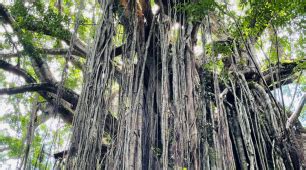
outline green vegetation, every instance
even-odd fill
[[[39,108],[36,114],[34,134],[31,144],[29,155],[28,167],[38,169],[52,169],[54,163],[53,154],[68,149],[71,132],[72,120],[75,113],[83,82],[93,70],[87,70],[87,66],[93,64],[84,62],[92,53],[92,46],[107,46],[103,44],[95,44],[95,34],[103,29],[97,31],[98,21],[105,16],[100,5],[94,0],[85,1],[85,7],[81,9],[78,22],[76,16],[82,2],[78,0],[52,0],[48,1],[36,0],[32,3],[26,3],[22,0],[18,0],[10,4],[1,4],[0,13],[0,81],[0,113],[0,152],[0,164],[13,159],[21,162],[25,156],[25,151],[30,120],[33,113],[33,103],[38,103]],[[205,74],[216,72],[221,83],[225,86],[229,86],[233,78],[233,60],[238,69],[248,67],[253,61],[245,56],[253,54],[259,68],[267,76],[271,68],[283,69],[285,73],[281,73],[279,82],[270,82],[269,87],[281,83],[285,84],[289,79],[298,89],[295,98],[306,92],[306,86],[305,37],[303,31],[303,20],[305,16],[305,4],[300,1],[239,1],[234,4],[219,3],[213,0],[200,0],[193,3],[188,2],[176,4],[172,11],[176,10],[178,17],[169,22],[165,18],[167,41],[171,53],[168,57],[170,63],[174,54],[171,48],[178,51],[177,46],[188,52],[187,45],[179,44],[182,36],[182,29],[186,29],[186,35],[193,32],[186,25],[192,23],[194,27],[206,28],[197,32],[200,32],[194,45],[203,47],[203,53],[199,54],[199,68],[204,70]],[[113,11],[115,34],[106,41],[113,41],[114,50],[109,53],[110,58],[111,76],[116,75],[116,81],[126,81],[116,74],[125,70],[126,56],[119,54],[115,54],[116,47],[125,46],[121,51],[131,48],[123,45],[132,40],[121,20],[124,12],[118,1],[114,1]],[[122,87],[116,82],[103,94],[112,97],[108,104],[113,106],[108,110],[115,119],[119,119],[118,102]],[[187,23],[180,25],[178,29],[173,28],[183,13],[187,14]],[[150,148],[158,160],[162,156],[163,148],[154,147]],[[288,88],[284,86],[283,92],[285,97],[293,97],[294,86]],[[213,132],[215,127],[208,127],[209,144],[213,145]],[[103,138],[106,145],[112,144],[112,134],[104,134]],[[218,160],[216,151],[209,146],[209,155],[214,161]],[[127,109],[131,109],[134,104],[132,99],[122,100]],[[48,87],[30,88],[25,85],[39,85],[49,82]],[[102,72],[89,78],[98,80],[105,75]],[[148,53],[148,59],[157,58],[160,53]],[[306,120],[306,106],[302,110],[301,119]],[[153,34],[152,42],[159,40],[163,38]],[[19,87],[24,87],[23,92],[10,92]],[[131,67],[142,61],[137,53],[137,59]],[[73,32],[77,22],[79,26],[74,38]],[[259,74],[255,78],[251,76],[250,81],[259,81]],[[149,51],[160,49],[161,45],[156,45]],[[150,0],[150,6],[157,5],[157,1]],[[141,43],[135,43],[136,49],[142,51],[140,47]],[[159,58],[156,68],[163,67]],[[73,37],[74,47],[69,46]],[[209,84],[209,90],[213,89],[214,84]],[[183,39],[188,43],[191,37],[191,33],[189,38]],[[95,56],[99,61],[105,58]],[[191,66],[197,68],[197,61]],[[93,92],[96,88],[88,85]],[[193,78],[200,75],[192,73]],[[209,94],[211,98],[215,98],[214,94]],[[174,137],[169,140],[174,144]],[[183,56],[175,56],[177,60]],[[144,27],[149,25],[146,20]],[[157,70],[157,78],[158,76],[161,71]],[[169,100],[175,100],[171,95]],[[33,96],[39,95],[38,100]],[[131,72],[124,72],[127,76]],[[217,108],[215,102],[212,107]],[[155,91],[162,90],[156,87]],[[184,165],[180,168],[187,169]],[[172,130],[171,136],[175,136]],[[110,35],[101,35],[106,37]],[[188,88],[184,86],[179,88]]]

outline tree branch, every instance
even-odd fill
[[[32,43],[33,42],[28,41],[24,41],[23,33],[22,28],[19,27],[17,23],[16,25],[14,18],[13,17],[8,11],[3,4],[0,4],[0,13],[4,20],[3,22],[9,23],[12,27],[17,36],[21,42],[24,48],[26,53],[29,55],[31,55],[30,59],[35,72],[41,81],[46,82],[50,82],[54,83],[56,82],[46,62],[42,60],[42,56],[38,52]]]
[[[22,77],[26,80],[27,83],[36,83],[36,80],[29,74],[24,70],[8,63],[6,61],[0,60],[0,68],[15,74]],[[56,108],[59,110],[56,110],[60,113],[60,117],[67,123],[72,124],[73,116],[74,114],[72,109],[68,107],[70,107],[71,106],[66,106],[65,104],[61,102],[59,106]],[[53,107],[57,106],[56,100],[49,94],[47,92],[39,91],[37,92],[48,101]],[[76,107],[77,101],[78,100],[74,101]],[[69,95],[62,95],[67,97]],[[65,89],[64,93],[66,91]]]
[[[301,99],[298,106],[295,111],[288,119],[286,124],[286,128],[287,130],[290,129],[291,126],[297,121],[300,114],[305,103],[306,95],[306,94],[304,94]]]
[[[47,22],[45,21],[36,20],[38,21],[31,23],[26,23],[21,27],[29,31],[37,32],[46,35],[54,37],[65,41],[69,46],[70,44],[72,34],[69,30],[62,28],[60,29],[63,31],[57,31],[61,33],[60,34],[56,33],[54,33],[53,29],[42,23]],[[78,56],[84,57],[85,58],[87,54],[87,45],[78,38],[76,38],[73,45],[73,49],[72,54]],[[11,25],[14,23],[14,17],[9,13],[7,9],[4,5],[0,3],[0,19],[2,18],[3,21]],[[40,49],[47,54],[56,55],[62,55],[63,53],[67,53],[66,49],[58,49],[58,51],[51,49]],[[113,50],[115,54],[115,56],[121,55],[122,53],[122,46],[118,47],[117,47]],[[12,55],[14,54],[10,54],[8,56]]]
[[[24,70],[16,66],[10,65],[12,64],[5,62],[7,61],[0,60],[0,68],[15,74],[22,77],[26,80],[27,83],[36,83],[36,80],[29,74]],[[73,111],[67,106],[65,106],[62,102],[59,107],[58,105],[58,112],[59,112],[61,117],[68,123],[72,123],[73,117]],[[53,107],[56,106],[56,102],[54,98],[49,94],[46,92],[39,91],[39,94],[43,96],[49,103],[53,105]],[[67,92],[65,91],[71,92],[68,90],[63,90],[63,92]],[[77,101],[78,100],[74,101],[76,107]],[[62,96],[66,96],[68,95],[64,95]]]
[[[69,49],[62,48],[56,49],[39,48],[38,47],[37,51],[43,54],[54,55],[65,55],[67,54]],[[0,57],[7,59],[7,58],[11,58],[16,57],[25,53],[24,51],[20,51],[16,53],[11,52],[13,53],[4,53],[0,54]],[[72,55],[79,56],[83,58],[84,58],[86,57],[82,55],[82,54],[75,50],[74,49],[71,53]]]
[[[21,93],[27,91],[25,90],[32,91],[36,91],[50,103],[53,107],[54,109],[56,105],[57,107],[57,110],[60,114],[59,116],[67,123],[72,124],[74,114],[74,110],[76,107],[78,100],[79,96],[76,93],[69,89],[65,88],[62,91],[63,95],[62,96],[65,101],[69,102],[72,106],[68,105],[61,101],[59,106],[58,107],[57,104],[56,100],[56,96],[58,85],[55,85],[51,83],[47,83],[35,84],[36,80],[29,74],[24,70],[16,66],[14,66],[7,62],[2,60],[0,60],[0,68],[4,70],[8,71],[22,77],[26,80],[27,83],[31,83],[30,85],[26,85],[12,89],[13,88],[3,89],[2,88],[2,93],[14,93],[16,94],[17,92]],[[117,125],[116,123],[117,123],[116,119],[110,114],[107,115],[105,129],[108,132],[116,133],[115,129]],[[46,93],[50,92],[55,94],[55,96],[51,96],[53,95]]]
[[[56,94],[58,89],[58,85],[56,85],[49,83],[31,83],[33,84],[29,84],[17,87],[7,88],[0,89],[0,95],[6,94],[9,95],[27,92],[48,92]],[[78,100],[79,97],[78,94],[77,94],[71,90],[66,88],[67,89],[63,89],[62,94],[63,92],[62,98],[71,104],[73,109],[76,107]]]
[[[11,149],[8,147],[2,147],[1,149],[0,147],[0,152],[3,152],[9,150]]]
[[[44,54],[55,55],[65,55],[68,54],[64,52],[68,52],[68,49],[44,49],[46,53]],[[79,61],[79,58],[74,55],[71,55],[70,58],[71,63],[77,68],[82,70],[83,69],[83,65],[82,62]],[[0,54],[0,59],[3,58],[1,59],[6,59],[11,58],[18,57],[22,54],[24,54],[24,53],[22,50],[21,52],[15,53],[10,53]],[[82,58],[84,57],[82,56],[81,56]],[[50,51],[47,51],[48,50]]]
[[[280,81],[279,79],[281,85],[284,85],[292,83],[298,76],[295,76],[294,73],[299,70],[295,68],[299,67],[298,66],[298,63],[304,63],[306,60],[301,59],[303,60],[301,60],[288,63],[280,63],[280,69],[279,73],[280,77]],[[273,71],[268,70],[263,72],[263,78],[267,84],[270,90],[274,89],[273,88],[274,83],[275,84],[279,86],[277,82],[273,82],[273,80],[276,80],[276,76],[278,76],[278,68],[276,67],[272,67],[271,70]],[[260,78],[260,77],[259,73],[253,70],[248,70],[242,73],[245,75],[246,80],[251,81],[255,81],[261,83],[259,84],[263,84],[263,82]]]
[[[1,2],[0,4],[0,15],[2,19],[3,17],[3,21],[7,22],[8,24],[12,24],[13,23],[13,19],[9,12],[8,11],[6,7],[5,9],[5,7]]]
[[[40,83],[42,84],[36,83],[32,83],[34,84],[29,84],[17,87],[6,88],[0,89],[0,95],[6,94],[9,95],[21,93],[28,92],[33,92],[44,91],[53,92],[54,94],[54,90],[50,83]]]
[[[53,94],[45,91],[38,91],[38,93],[44,97],[51,105],[57,109],[64,121],[71,124],[73,119],[74,111],[78,101],[78,97],[71,89],[64,88],[62,91],[63,95],[63,99],[69,102],[72,106],[68,105],[64,102],[60,102],[59,106],[57,106],[56,97],[51,95]],[[49,72],[48,66],[42,59],[42,58],[37,51],[32,44],[28,44],[22,43],[25,49],[27,49],[26,53],[33,56],[30,57],[35,71],[38,76],[40,81],[47,82],[51,85],[55,86],[55,88],[51,90],[57,90],[58,85],[55,82],[50,71]],[[6,62],[0,59],[0,67],[6,70],[21,76],[25,78],[27,83],[36,83],[36,80],[25,71]],[[6,23],[10,24],[16,32],[18,37],[21,39],[22,35],[21,28],[14,27],[14,19],[8,11],[3,4],[0,3],[0,18]],[[57,37],[57,35],[53,35],[49,27],[42,27],[39,32],[44,34],[59,38],[65,41],[70,45],[71,33],[67,30],[65,30],[60,34],[66,37]],[[74,43],[75,49],[79,51],[84,56],[86,56],[86,51],[87,47],[80,39],[76,39]],[[110,123],[116,123],[116,119],[112,115],[108,114],[106,125],[106,130],[111,129],[114,131]],[[34,23],[28,23],[23,29],[37,32],[39,27]],[[121,55],[122,51],[121,47],[118,47],[113,50],[116,55]]]
[[[14,66],[7,62],[3,60],[0,60],[0,68],[7,71],[19,76],[23,77],[27,83],[35,83],[36,81],[31,75],[24,70],[16,66]]]
[[[298,62],[303,63],[305,62],[305,60],[301,60],[299,61],[287,63],[280,63],[280,67],[279,74],[277,66],[271,68],[272,72],[271,72],[268,70],[263,72],[264,78],[269,86],[272,86],[274,82],[272,81],[277,79],[278,74],[280,75],[280,81],[283,81],[287,79],[292,76],[295,70],[294,69],[298,66]]]
[[[69,45],[70,43],[71,38],[72,34],[69,30],[62,28],[58,28],[56,29],[61,29],[61,31],[54,32],[53,28],[52,28],[45,24],[44,23],[48,21],[46,21],[41,20],[37,19],[35,20],[34,20],[30,23],[24,23],[22,24],[22,28],[27,30],[30,31],[37,32],[46,35],[58,38],[64,41]],[[0,3],[0,14],[6,23],[13,24],[14,22],[14,17],[9,13],[7,9],[4,5]],[[87,53],[86,48],[87,50],[87,45],[83,43],[80,39],[76,39],[74,45],[74,49],[75,49],[84,56],[86,56]]]

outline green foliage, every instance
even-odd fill
[[[216,70],[218,72],[216,73],[221,73],[224,67],[224,62],[223,64],[222,58],[227,57],[231,54],[232,54],[231,44],[228,42],[222,41],[218,41],[220,42],[214,42],[205,45],[205,50],[208,61],[207,63],[203,65],[204,69],[206,69],[210,71]]]
[[[200,0],[194,3],[189,2],[183,3],[177,6],[177,9],[180,11],[186,12],[189,17],[190,20],[195,21],[200,21],[211,11],[213,11],[217,9],[221,9],[222,7],[221,5],[215,2],[215,0]]]
[[[12,42],[9,38],[17,35],[18,39],[15,43],[21,51],[21,63],[20,67],[26,71],[35,78],[37,77],[32,65],[31,59],[40,58],[49,63],[51,68],[59,63],[60,68],[57,70],[62,70],[65,63],[63,56],[49,56],[38,49],[43,48],[64,48],[62,41],[70,40],[71,36],[70,30],[74,27],[75,22],[74,11],[71,7],[75,8],[75,3],[70,0],[64,0],[62,13],[55,7],[56,0],[49,1],[49,6],[45,1],[38,0],[25,6],[24,1],[17,0],[13,5],[9,7],[9,11],[14,19],[13,32],[4,33],[0,33],[0,36],[5,40],[0,42],[0,49],[12,50]],[[0,121],[1,126],[0,133],[0,146],[8,149],[4,152],[0,154],[0,162],[4,161],[8,159],[21,159],[24,154],[25,144],[31,110],[31,103],[34,103],[33,94],[29,93],[0,97],[0,104],[8,103],[2,108],[5,115],[1,114]],[[49,123],[40,125],[36,130],[31,146],[29,156],[29,167],[33,169],[51,169],[50,161],[52,156],[50,153],[54,152],[54,148],[62,150],[66,144],[71,126],[66,125],[57,130],[51,129]],[[68,72],[69,76],[65,82],[65,86],[74,89],[79,89],[81,82],[81,70],[71,67]],[[19,86],[25,84],[25,82],[16,78],[0,69],[0,87],[2,88]],[[94,34],[90,29],[94,27],[88,18],[82,15],[80,22],[80,27],[78,31],[78,36],[83,40],[88,37],[89,33]],[[15,65],[17,62],[17,58],[3,59]],[[38,102],[44,105],[45,99],[40,96]],[[38,114],[46,114],[40,112]]]
[[[70,30],[64,29],[65,24],[67,27],[68,23],[68,17],[64,15],[64,16],[59,14],[56,12],[51,8],[45,9],[40,9],[43,7],[39,6],[34,6],[31,8],[26,8],[22,2],[17,1],[11,8],[11,12],[14,18],[15,18],[16,24],[13,26],[20,29],[34,30],[33,31],[43,34],[47,34],[58,38],[64,40],[69,40],[71,36]],[[40,16],[36,18],[35,14]]]
[[[2,135],[4,134],[0,134],[0,143],[1,145],[5,145],[9,147],[10,149],[8,153],[8,156],[11,158],[17,158],[21,155],[23,150],[22,149],[22,145],[21,140],[18,139],[18,138]]]
[[[296,69],[301,70],[306,70],[306,62],[298,62],[297,65]]]
[[[304,71],[304,75],[303,73],[300,78],[299,83],[301,86],[301,90],[304,92],[306,92],[306,75]]]
[[[222,69],[223,69],[223,65],[224,65],[222,61],[223,60],[218,59],[220,60],[212,61],[210,61],[202,66],[205,68],[203,69],[211,71],[215,70],[217,73],[221,73]]]
[[[23,157],[24,153],[25,145],[25,141],[27,133],[29,121],[30,113],[29,111],[27,114],[21,114],[17,112],[21,112],[16,104],[13,111],[4,115],[0,117],[0,122],[2,125],[5,124],[9,127],[5,130],[0,132],[0,145],[8,148],[7,153],[2,155],[7,159],[18,159]],[[71,125],[67,125],[63,126],[60,130],[56,131],[51,131],[50,128],[45,125],[41,125],[38,129],[35,130],[35,135],[32,141],[30,152],[30,157],[31,167],[37,167],[38,169],[45,168],[49,169],[51,165],[47,164],[49,157],[49,155],[45,153],[54,145],[59,147],[63,147],[68,136]],[[11,100],[17,100],[13,96]]]
[[[8,147],[9,149],[8,153],[8,157],[13,158],[17,158],[21,156],[23,152],[23,140],[27,131],[28,116],[17,114],[13,112],[5,115],[0,118],[0,121],[4,121],[8,124],[10,128],[15,130],[17,131],[21,131],[22,136],[13,136],[9,133],[5,131],[1,132],[0,135],[0,145],[3,145]],[[15,110],[18,111],[18,107],[15,106]]]
[[[294,42],[294,46],[296,49],[295,53],[296,53],[297,58],[303,59],[303,57],[304,59],[306,55],[305,48],[305,44],[306,40],[305,36],[300,36],[296,42],[295,44]]]
[[[124,26],[120,24],[117,24],[116,27],[116,33],[113,39],[115,45],[118,46],[122,45],[124,42],[125,41],[123,35],[124,37]]]
[[[53,48],[64,48],[62,40],[66,41],[70,40],[72,34],[70,31],[73,27],[76,21],[75,15],[76,7],[81,1],[63,0],[61,12],[54,6],[58,0],[51,0],[47,3],[41,0],[37,0],[32,4],[25,6],[22,0],[17,0],[9,10],[17,23],[13,27],[17,32],[19,38],[18,45],[22,45],[25,51],[21,56],[40,57],[54,65],[60,65],[57,69],[61,71],[65,64],[65,59],[61,56],[50,57],[38,50],[38,48],[50,47]],[[208,14],[212,13],[217,16],[226,15],[233,17],[238,20],[241,27],[242,34],[245,36],[258,36],[267,28],[271,29],[271,23],[276,27],[285,26],[288,22],[302,14],[304,6],[299,1],[292,1],[266,2],[258,1],[241,3],[241,9],[246,9],[246,15],[238,17],[234,11],[226,11],[225,5],[220,4],[213,0],[200,0],[195,3],[184,3],[177,6],[178,12],[186,12],[191,21],[202,21]],[[9,147],[7,154],[0,154],[9,158],[20,158],[24,153],[25,137],[26,137],[30,114],[30,107],[29,103],[34,103],[34,99],[32,94],[26,93],[7,97],[4,99],[0,98],[2,103],[8,103],[12,108],[8,109],[7,114],[0,118],[0,123],[7,125],[9,130],[0,131],[0,145]],[[50,129],[46,124],[42,124],[36,129],[30,153],[31,166],[37,169],[52,169],[46,162],[51,158],[49,154],[54,144],[57,147],[63,147],[67,141],[71,126],[66,125],[55,131]],[[209,72],[216,71],[223,83],[227,81],[228,75],[223,72],[224,66],[222,59],[232,54],[232,43],[226,42],[216,41],[205,45],[206,58],[208,62],[202,67]],[[80,26],[78,32],[78,36],[83,40],[89,37],[94,37],[95,32],[94,19],[89,19],[84,11],[80,19]],[[80,70],[70,66],[68,70],[69,77],[65,80],[65,86],[74,89],[78,89],[81,84],[82,74]],[[282,62],[289,59],[287,55],[293,52],[291,41],[287,36],[278,37],[278,42],[284,52],[281,57]],[[115,23],[116,29],[116,36],[112,38],[116,46],[122,45],[127,40],[124,36],[124,26]],[[305,52],[303,49],[305,38],[301,36],[294,44],[297,59],[305,57]],[[0,87],[11,87],[18,86],[24,82],[7,81],[7,76],[1,69],[0,74]],[[275,46],[276,41],[274,35],[268,38],[272,44],[269,48],[270,53],[267,55],[273,64],[277,62],[277,58]],[[32,66],[29,57],[22,58],[23,68],[36,79],[37,77]],[[10,49],[12,44],[9,40],[8,36],[14,36],[16,32],[14,33],[0,35],[5,37],[5,42],[0,44],[0,49]],[[241,39],[235,24],[230,23],[227,29],[234,38]],[[179,37],[180,30],[174,30],[170,42],[174,44]],[[301,89],[305,91],[306,78],[303,74],[300,79]],[[116,57],[112,63],[117,67],[122,67],[120,57]],[[152,152],[160,158],[162,151],[158,148],[152,148]],[[297,63],[297,72],[306,68],[305,63]],[[117,84],[112,86],[112,91],[116,91],[120,88]],[[211,140],[213,128],[209,127],[209,140]],[[211,157],[215,159],[214,151],[210,149]],[[131,103],[128,98],[126,102],[127,107],[130,107]],[[45,99],[39,96],[39,102],[45,102]],[[155,4],[154,0],[150,0],[151,5]],[[111,111],[114,116],[118,116],[115,112]],[[17,59],[12,59],[13,63],[16,63]],[[295,28],[287,32],[294,32]],[[119,6],[117,10],[123,10]],[[92,0],[87,3],[94,3]],[[106,139],[110,140],[109,135]],[[247,62],[243,60],[238,62]],[[219,33],[214,32],[215,35]]]
[[[82,80],[81,75],[81,70],[74,68],[76,67],[71,67],[69,70],[69,76],[66,80],[65,82],[65,86],[69,87],[73,89],[77,89],[76,88],[81,86],[82,81],[79,80]]]
[[[230,42],[226,42],[222,41],[224,42],[213,42],[213,47],[215,55],[216,54],[224,54],[222,55],[227,56],[231,54],[232,53],[231,44],[228,43]]]
[[[282,26],[287,23],[294,18],[304,13],[304,8],[305,4],[301,1],[262,1],[256,0],[250,2],[244,1],[240,4],[242,8],[249,8],[246,12],[246,16],[243,17],[241,25],[243,30],[243,33],[248,36],[257,36],[261,34],[267,26],[271,23],[275,26]]]

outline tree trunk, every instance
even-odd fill
[[[275,102],[264,85],[247,80],[242,70],[236,69],[230,74],[227,81],[221,80],[216,73],[205,69],[197,63],[192,50],[196,42],[196,36],[199,24],[187,22],[184,14],[177,11],[169,5],[159,4],[161,8],[160,13],[144,24],[141,17],[138,12],[128,14],[129,22],[125,26],[126,43],[123,48],[121,57],[124,64],[119,73],[112,64],[114,44],[112,40],[115,35],[114,16],[112,9],[112,1],[108,0],[101,4],[104,16],[97,30],[95,41],[87,60],[84,83],[74,120],[73,134],[66,166],[70,169],[162,169],[181,169],[185,167],[189,169],[297,169],[301,166],[300,146],[296,142],[296,132],[285,130],[286,115]],[[104,131],[106,118],[110,111],[111,106],[109,98],[112,93],[112,85],[119,83],[117,122],[108,134]],[[129,3],[130,11],[138,10],[135,4]],[[179,29],[172,28],[177,21],[181,24]],[[109,138],[109,142],[104,141]]]

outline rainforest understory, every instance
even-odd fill
[[[52,155],[56,160],[52,167],[67,169],[284,169],[300,169],[304,164],[304,158],[302,134],[306,131],[298,120],[306,97],[305,92],[295,113],[285,108],[283,97],[280,102],[271,91],[277,89],[282,93],[282,87],[303,78],[306,66],[304,52],[300,57],[292,58],[286,56],[278,33],[289,23],[304,17],[304,6],[297,2],[240,2],[247,12],[244,17],[231,12],[226,3],[210,0],[105,0],[95,2],[96,16],[96,23],[92,25],[89,36],[90,43],[83,43],[80,31],[86,21],[81,11],[86,7],[86,1],[78,1],[73,26],[70,30],[62,26],[67,20],[60,0],[56,1],[58,5],[46,10],[43,2],[35,1],[30,8],[43,16],[33,15],[23,1],[16,1],[10,8],[0,3],[0,16],[1,24],[10,25],[23,49],[14,53],[7,53],[0,56],[0,69],[22,77],[25,81],[25,85],[0,89],[0,94],[13,95],[28,92],[37,94],[28,124],[22,162],[20,168],[35,167],[29,160],[29,153],[35,129],[50,117],[59,116],[68,124],[73,125],[68,149]],[[69,63],[82,72],[83,80],[74,80],[82,82],[80,95],[67,85],[69,77]],[[68,48],[48,48],[39,46],[33,33],[48,36],[67,44]],[[51,70],[46,58],[50,55],[60,55],[64,57],[61,80],[57,80]],[[260,49],[261,35],[268,31],[274,56],[259,56],[255,48]],[[27,68],[20,64],[25,56],[28,57]],[[37,115],[38,109],[47,114]],[[197,47],[202,48],[201,54],[196,51]],[[266,58],[264,63],[259,58]],[[38,101],[44,99],[44,104]]]

